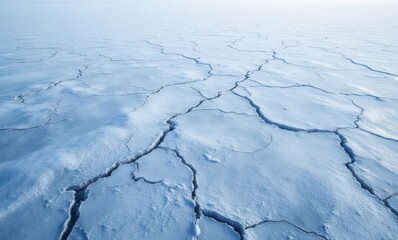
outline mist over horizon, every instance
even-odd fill
[[[216,5],[222,4],[229,5],[233,4],[244,5],[250,5],[254,4],[257,5],[266,4],[283,5],[287,4],[292,5],[308,5],[306,4],[315,5],[378,5],[382,5],[386,4],[391,5],[398,5],[398,2],[394,0],[323,0],[319,1],[313,0],[296,0],[298,1],[290,0],[228,0],[203,0],[199,1],[193,0],[194,1],[172,0],[168,1],[162,0],[149,0],[144,3],[158,3],[183,4],[187,5],[192,4],[197,5],[197,4],[201,5],[205,4]],[[28,0],[0,0],[0,4],[27,4],[31,5],[44,4],[108,4],[112,5],[117,4],[145,4],[143,3],[132,2],[128,0],[87,0],[83,1],[73,0],[68,1],[62,0],[54,0],[50,1],[46,0],[40,0],[36,1]]]

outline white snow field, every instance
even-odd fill
[[[398,240],[398,8],[393,6],[293,6],[233,3],[227,4],[150,0],[131,3],[81,4],[30,4],[8,1],[0,2],[0,239],[140,239],[260,240],[267,239],[329,239]]]

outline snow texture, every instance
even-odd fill
[[[1,4],[0,29],[0,239],[256,239],[398,239],[398,43],[396,7],[308,6],[292,6],[237,4],[226,5],[171,2],[152,0],[144,2],[109,4]]]

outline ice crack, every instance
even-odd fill
[[[351,165],[356,162],[355,155],[352,149],[347,145],[347,141],[345,137],[339,132],[340,128],[336,128],[335,130],[315,129],[306,129],[298,128],[279,123],[271,120],[264,115],[261,110],[259,106],[252,101],[249,97],[245,96],[239,94],[234,91],[232,91],[233,94],[246,100],[256,111],[258,115],[264,122],[268,124],[273,125],[283,130],[295,132],[318,133],[329,133],[337,135],[340,141],[340,145],[343,149],[350,159],[350,162],[345,164],[346,168],[350,171],[355,180],[360,184],[361,188],[365,190],[382,203],[386,207],[397,217],[398,217],[397,211],[386,201],[377,196],[374,191],[373,188],[357,175],[355,171]],[[356,122],[360,120],[359,119],[364,110],[364,109],[360,107],[353,102],[357,106],[362,109],[360,113],[357,117]],[[356,127],[359,129],[364,130],[358,127]]]
[[[314,235],[320,238],[327,240],[328,239],[324,236],[313,231],[308,231],[286,220],[264,220],[260,222],[246,227],[245,229],[255,228],[256,227],[262,224],[273,223],[285,223],[290,225],[302,232],[307,234]]]

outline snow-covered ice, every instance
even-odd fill
[[[314,239],[398,239],[398,43],[398,8],[393,6],[300,6],[230,3],[190,3],[156,0],[131,3],[124,1],[93,3],[53,4],[3,0],[0,7],[0,239]]]

